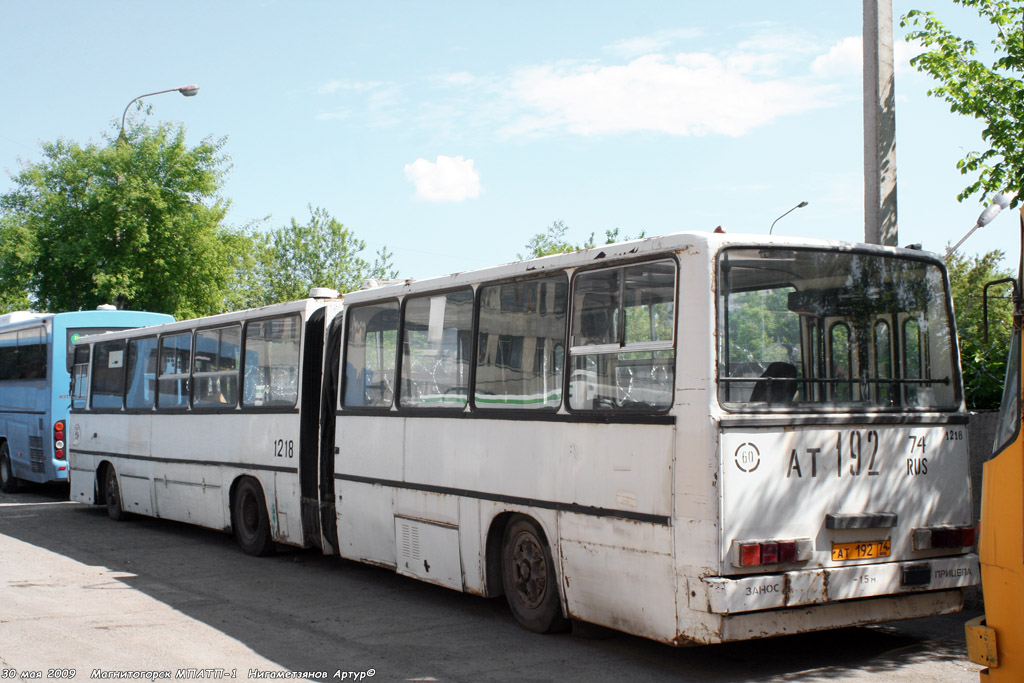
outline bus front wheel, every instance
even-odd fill
[[[105,471],[105,500],[108,517],[114,521],[122,521],[127,517],[127,513],[123,509],[121,493],[119,487],[115,469],[112,465],[108,465]]]
[[[547,633],[565,629],[568,623],[562,613],[555,570],[550,549],[537,525],[527,517],[517,516],[511,520],[505,530],[502,557],[502,574],[503,586],[507,601],[516,620],[528,630],[538,633]]]
[[[263,493],[259,483],[249,477],[239,480],[232,504],[232,525],[237,542],[245,553],[254,556],[264,556],[269,554],[275,549],[270,532],[270,524]]]
[[[14,476],[11,464],[8,445],[5,441],[0,447],[0,490],[6,493],[16,493],[20,488],[20,482],[18,478]]]

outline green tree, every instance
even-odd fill
[[[527,242],[526,247],[527,251],[525,256],[521,253],[517,253],[517,258],[521,260],[587,249],[596,246],[595,233],[591,233],[588,239],[581,245],[574,244],[566,239],[566,234],[570,229],[560,220],[556,220],[542,232],[535,235]],[[605,231],[605,244],[634,239],[628,236],[619,237],[619,227]],[[644,237],[643,230],[636,238]]]
[[[31,276],[33,250],[28,239],[28,232],[7,216],[0,214],[0,313],[21,310],[28,310],[31,306],[29,283]]]
[[[988,342],[985,341],[984,298],[985,283],[1011,276],[1002,265],[1004,254],[1001,250],[994,250],[980,256],[952,255],[946,262],[949,273],[958,334],[967,406],[973,409],[998,408],[1001,399],[1012,324],[1012,306],[1009,284],[990,288],[988,304]]]
[[[261,291],[265,303],[292,300],[306,297],[311,287],[328,287],[347,292],[359,289],[363,280],[369,278],[394,278],[398,275],[391,261],[392,256],[386,247],[381,249],[372,263],[359,256],[367,248],[365,243],[324,209],[310,206],[310,217],[305,225],[292,218],[289,225],[272,230],[262,238],[257,238],[257,262],[250,277],[253,284],[252,291]]]
[[[227,231],[224,236],[228,246],[226,255],[233,274],[229,280],[224,292],[224,311],[234,311],[266,305],[274,302],[269,293],[273,271],[270,267],[272,256],[270,250],[269,234],[262,227],[270,217],[252,222],[240,230]]]
[[[246,236],[221,225],[228,204],[218,196],[228,165],[222,150],[224,140],[206,139],[192,148],[186,144],[184,127],[162,123],[153,127],[134,121],[121,142],[108,137],[105,144],[81,144],[63,139],[42,145],[43,160],[26,164],[12,177],[16,188],[1,197],[0,275],[9,296],[21,288],[38,310],[80,310],[111,302],[122,308],[152,310],[190,317],[221,312],[233,277],[233,258]]]
[[[901,27],[913,27],[906,38],[919,41],[929,50],[911,59],[911,64],[920,71],[928,74],[940,84],[928,94],[945,99],[953,112],[977,118],[986,124],[981,136],[988,147],[983,151],[971,151],[956,164],[963,175],[978,175],[958,196],[958,200],[980,193],[983,202],[988,194],[1010,189],[1024,195],[1024,90],[1020,75],[1024,69],[1024,0],[954,0],[957,4],[974,9],[989,22],[995,32],[992,44],[994,60],[990,66],[977,59],[975,41],[953,35],[931,11],[912,10],[901,18]]]

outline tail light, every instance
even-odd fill
[[[734,542],[732,548],[732,565],[739,567],[750,567],[786,564],[805,561],[811,558],[812,544],[811,539],[793,539],[785,540],[750,541]]]
[[[54,455],[55,459],[62,460],[66,458],[65,445],[66,445],[65,422],[64,420],[59,420],[54,423],[53,439],[54,441]]]
[[[922,550],[942,548],[954,549],[974,547],[976,538],[976,529],[972,526],[954,527],[948,526],[940,527],[918,528],[912,532],[914,550]]]

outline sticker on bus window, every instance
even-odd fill
[[[108,358],[108,368],[119,368],[123,367],[123,350],[118,350],[116,351],[110,351]]]

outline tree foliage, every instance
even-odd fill
[[[912,59],[910,63],[920,71],[928,74],[940,84],[928,93],[945,100],[953,112],[976,118],[985,123],[982,137],[987,145],[986,150],[970,152],[956,164],[963,175],[977,176],[958,196],[958,201],[979,193],[983,202],[988,194],[1010,189],[1024,194],[1024,87],[1020,76],[1024,70],[1024,0],[953,0],[957,4],[974,9],[989,22],[995,32],[992,44],[994,60],[990,66],[976,58],[977,49],[974,41],[956,36],[930,11],[912,10],[901,18],[901,27],[914,27],[907,35],[907,39],[920,41],[928,50]]]
[[[380,249],[372,263],[359,256],[367,248],[365,243],[324,209],[309,206],[310,215],[308,223],[302,224],[292,217],[290,224],[264,233],[252,232],[254,261],[245,267],[249,304],[264,304],[307,297],[311,287],[328,287],[343,292],[358,290],[364,278],[397,278],[397,272],[392,265],[390,252],[385,248]]]
[[[312,286],[331,287],[343,292],[357,289],[364,278],[396,278],[389,251],[382,247],[372,264],[360,256],[366,245],[323,209],[310,207],[310,220],[266,231],[261,220],[238,230],[222,225],[228,202],[219,196],[228,165],[223,140],[206,139],[193,148],[186,145],[184,127],[160,124],[154,127],[133,122],[122,138],[84,145],[66,140],[42,144],[42,161],[24,164],[20,172],[11,175],[16,188],[0,197],[0,312],[29,308],[52,311],[89,309],[110,302],[122,308],[166,312],[183,319],[306,297]]]
[[[517,258],[521,260],[587,249],[596,246],[595,233],[591,233],[587,240],[582,244],[574,244],[566,238],[569,228],[560,220],[556,220],[542,232],[535,235],[527,242],[526,247],[527,251],[525,256],[521,253],[517,253]],[[634,238],[619,235],[619,227],[605,231],[605,245]],[[644,231],[637,235],[637,239],[644,237]]]
[[[182,318],[221,312],[233,273],[233,255],[244,235],[221,227],[227,204],[219,196],[228,161],[221,151],[225,140],[206,139],[194,147],[187,146],[181,125],[133,123],[122,141],[83,145],[63,139],[42,145],[42,161],[26,164],[12,177],[16,189],[0,197],[0,278],[4,305],[23,307],[28,299],[37,310],[80,310],[111,302],[122,308],[167,312]]]
[[[983,255],[966,257],[956,253],[946,261],[950,279],[960,348],[962,370],[967,404],[972,409],[997,408],[1000,404],[1012,329],[1012,304],[1009,284],[989,288],[988,307],[988,342],[985,341],[984,296],[985,283],[1011,276],[1002,265],[1004,254],[1001,250],[994,250]]]

